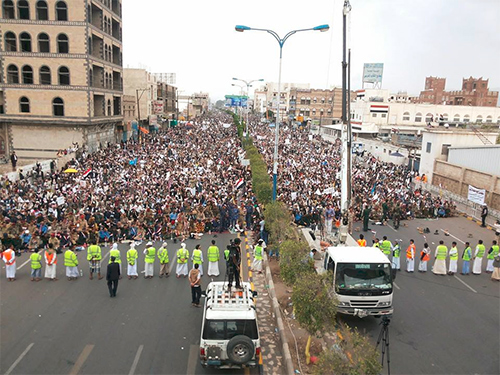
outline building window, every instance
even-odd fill
[[[39,71],[39,83],[43,85],[50,85],[51,83],[51,72],[49,67],[47,66],[42,66]]]
[[[14,84],[18,84],[19,82],[19,74],[18,67],[14,65],[9,65],[7,68],[7,83]]]
[[[63,66],[59,68],[58,73],[59,81],[59,85],[70,85],[70,73],[68,68]]]
[[[465,115],[464,118],[463,122],[465,123],[469,123],[470,121],[470,117],[469,115]]]
[[[91,86],[92,88],[93,84],[93,71],[91,68],[89,71],[89,86]]]
[[[29,113],[30,111],[30,103],[28,98],[26,97],[21,97],[19,101],[20,105],[20,112],[23,113]]]
[[[482,123],[482,119],[483,120],[481,115],[478,115],[476,119],[476,123]]]
[[[403,121],[408,121],[410,120],[410,116],[409,112],[404,112],[403,117]]]
[[[33,84],[33,70],[31,66],[27,65],[26,65],[22,67],[22,83],[25,84]]]
[[[52,100],[53,109],[53,115],[56,116],[64,116],[64,103],[62,99],[58,97],[57,97]]]
[[[492,116],[487,116],[486,121],[486,123],[492,123]]]
[[[38,51],[41,53],[49,53],[50,51],[50,43],[49,36],[45,33],[40,33],[38,36]]]
[[[91,54],[92,54],[92,37],[89,37],[88,40],[88,53]]]
[[[3,18],[6,19],[14,19],[15,17],[14,4],[12,0],[4,0],[2,5],[3,11]]]
[[[24,0],[19,0],[17,4],[18,10],[18,18],[20,19],[29,20],[30,18],[30,12],[29,5],[28,1]]]
[[[377,113],[372,113],[372,117],[375,118],[377,117]]]
[[[453,120],[453,122],[457,123],[460,122],[460,116],[459,114],[455,114]]]
[[[59,34],[57,37],[58,53],[63,54],[69,53],[69,41],[67,35],[63,34]]]
[[[386,113],[382,113],[381,116],[382,118],[386,118],[387,116],[387,114]]]
[[[426,147],[426,151],[427,153],[431,153],[431,144],[432,146],[431,142],[427,142]]]
[[[107,105],[107,115],[110,116],[111,116],[111,102],[108,98]]]
[[[5,34],[5,50],[9,52],[16,52],[17,50],[17,40],[16,35],[12,32],[8,32],[6,33]]]
[[[31,35],[26,32],[24,32],[20,34],[20,51],[23,52],[32,52],[31,41]]]
[[[443,143],[442,148],[441,154],[447,156],[448,156],[449,152],[449,148],[451,147],[451,144],[444,144]]]
[[[39,0],[36,4],[36,9],[37,19],[40,20],[48,20],[48,7],[47,2],[43,0]]]
[[[446,113],[442,115],[442,121],[443,121],[447,122],[448,120],[448,113],[447,115]]]
[[[429,114],[426,114],[425,121],[427,123],[433,122],[433,115],[431,113],[427,113]]]
[[[422,120],[422,115],[421,113],[417,113],[415,116],[415,122],[421,122]]]
[[[56,10],[56,20],[59,21],[67,21],[68,19],[67,5],[66,4],[64,1],[58,1],[56,4],[55,8]]]

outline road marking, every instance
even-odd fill
[[[463,244],[464,244],[466,243],[457,237],[453,235],[447,231],[446,231],[441,228],[439,229],[444,232],[449,234],[452,237],[459,241]]]
[[[387,226],[391,228],[393,231],[398,232],[398,231],[391,226],[392,225],[387,224]]]
[[[169,273],[170,275],[174,267],[175,263],[176,262],[172,262],[169,268]]]
[[[401,289],[394,281],[393,285],[399,290]]]
[[[17,270],[21,269],[22,268],[32,260],[28,258],[22,265],[17,268]],[[41,253],[42,257],[43,258],[45,251],[44,251]]]
[[[101,263],[106,257],[107,259],[107,255],[108,257],[110,253],[110,249],[105,255],[106,256],[102,257]],[[121,253],[120,254],[121,256]]]
[[[477,291],[471,287],[466,283],[458,277],[455,274],[454,277],[455,278],[468,288],[475,293],[477,293]]]
[[[34,344],[35,343],[31,343],[17,359],[6,372],[5,375],[9,375],[14,369],[18,364],[24,357],[32,347]]]
[[[190,375],[195,374],[196,365],[198,362],[198,353],[199,347],[196,345],[191,345],[190,348],[188,360],[187,375]]]
[[[136,368],[138,364],[139,359],[142,353],[144,346],[145,345],[140,345],[137,352],[133,362],[132,366],[130,370],[129,375],[133,375],[135,372]]]
[[[94,345],[86,345],[74,365],[69,374],[70,375],[77,375],[79,372],[84,363],[85,362],[92,351],[94,347]]]

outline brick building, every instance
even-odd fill
[[[92,151],[108,142],[116,142],[116,128],[122,124],[122,13],[120,0],[75,0],[67,1],[57,0],[2,0],[0,27],[1,40],[0,71],[0,153],[8,154],[14,149],[20,158],[29,159],[52,158],[58,150],[66,148],[77,142]]]
[[[499,92],[488,91],[488,79],[478,78],[464,78],[462,84],[462,89],[458,91],[445,91],[446,78],[432,77],[426,77],[425,86],[425,90],[421,92],[418,101],[420,103],[435,104],[459,105],[497,107],[498,98]]]

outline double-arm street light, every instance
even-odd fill
[[[278,159],[278,145],[279,137],[280,115],[281,80],[282,54],[283,45],[289,37],[298,32],[309,31],[316,31],[325,32],[329,30],[329,24],[324,24],[312,28],[293,30],[289,32],[282,38],[273,30],[256,28],[240,25],[235,25],[235,30],[239,32],[248,31],[263,31],[272,35],[278,42],[280,50],[279,69],[278,90],[277,107],[277,111],[275,127],[275,145],[273,161],[273,201],[275,201],[277,197],[277,181]]]
[[[248,142],[249,132],[248,124],[249,116],[249,108],[248,106],[249,88],[253,86],[251,84],[254,82],[260,82],[265,80],[263,79],[259,79],[248,81],[241,79],[237,78],[233,78],[233,80],[242,82],[246,85],[247,89],[247,99],[246,112],[247,110],[246,117],[246,138]]]

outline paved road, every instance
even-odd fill
[[[479,227],[476,223],[461,217],[435,220],[416,220],[408,222],[408,227],[401,227],[396,231],[392,227],[372,225],[371,229],[377,231],[377,237],[388,236],[389,240],[402,239],[402,271],[397,275],[394,299],[395,312],[389,326],[390,336],[391,374],[500,374],[499,354],[500,350],[500,283],[491,281],[489,274],[465,276],[458,274],[454,276],[436,276],[429,270],[426,274],[405,272],[406,266],[403,258],[410,238],[415,240],[418,252],[423,248],[424,237],[417,231],[416,227],[428,227],[432,233],[425,235],[432,250],[431,266],[434,259],[434,252],[439,240],[443,239],[448,247],[456,239],[461,256],[464,242],[470,242],[473,250],[479,239],[483,239],[488,249],[495,237],[493,232]],[[344,321],[367,332],[376,342],[380,329],[380,320],[369,318],[362,320],[345,316]],[[444,236],[442,229],[449,231],[450,236]],[[434,235],[435,229],[439,230],[440,235]],[[483,260],[483,272],[487,265]],[[461,261],[459,261],[459,272],[461,269]],[[414,268],[418,270],[418,261]],[[470,233],[474,238],[467,238]]]
[[[199,342],[203,310],[191,306],[190,286],[187,279],[175,279],[175,264],[170,278],[147,280],[141,277],[136,280],[120,280],[116,298],[110,299],[105,280],[88,280],[88,264],[85,253],[79,253],[78,257],[84,273],[84,278],[72,282],[66,281],[62,255],[58,256],[58,281],[52,282],[44,280],[37,283],[29,281],[30,264],[25,264],[17,273],[18,281],[11,283],[7,282],[3,268],[0,281],[1,301],[0,373],[4,374],[12,368],[11,374],[214,374],[218,371],[203,370],[199,363]],[[214,236],[204,235],[201,241],[186,240],[190,253],[199,242],[205,251]],[[215,238],[222,251],[234,235],[223,234]],[[175,260],[175,252],[180,246],[169,241],[168,246],[170,261]],[[144,270],[144,256],[139,258],[138,271]],[[109,248],[103,248],[103,256],[107,255],[102,268],[107,264]],[[124,243],[120,247],[123,258],[129,245]],[[18,267],[28,259],[24,254],[18,261]],[[202,285],[206,286],[210,280],[204,275]],[[243,277],[249,276],[245,261]],[[219,268],[223,273],[226,269],[221,260]],[[158,275],[159,266],[157,261],[154,274]],[[137,250],[144,249],[144,242]],[[223,274],[216,280],[223,280]]]

